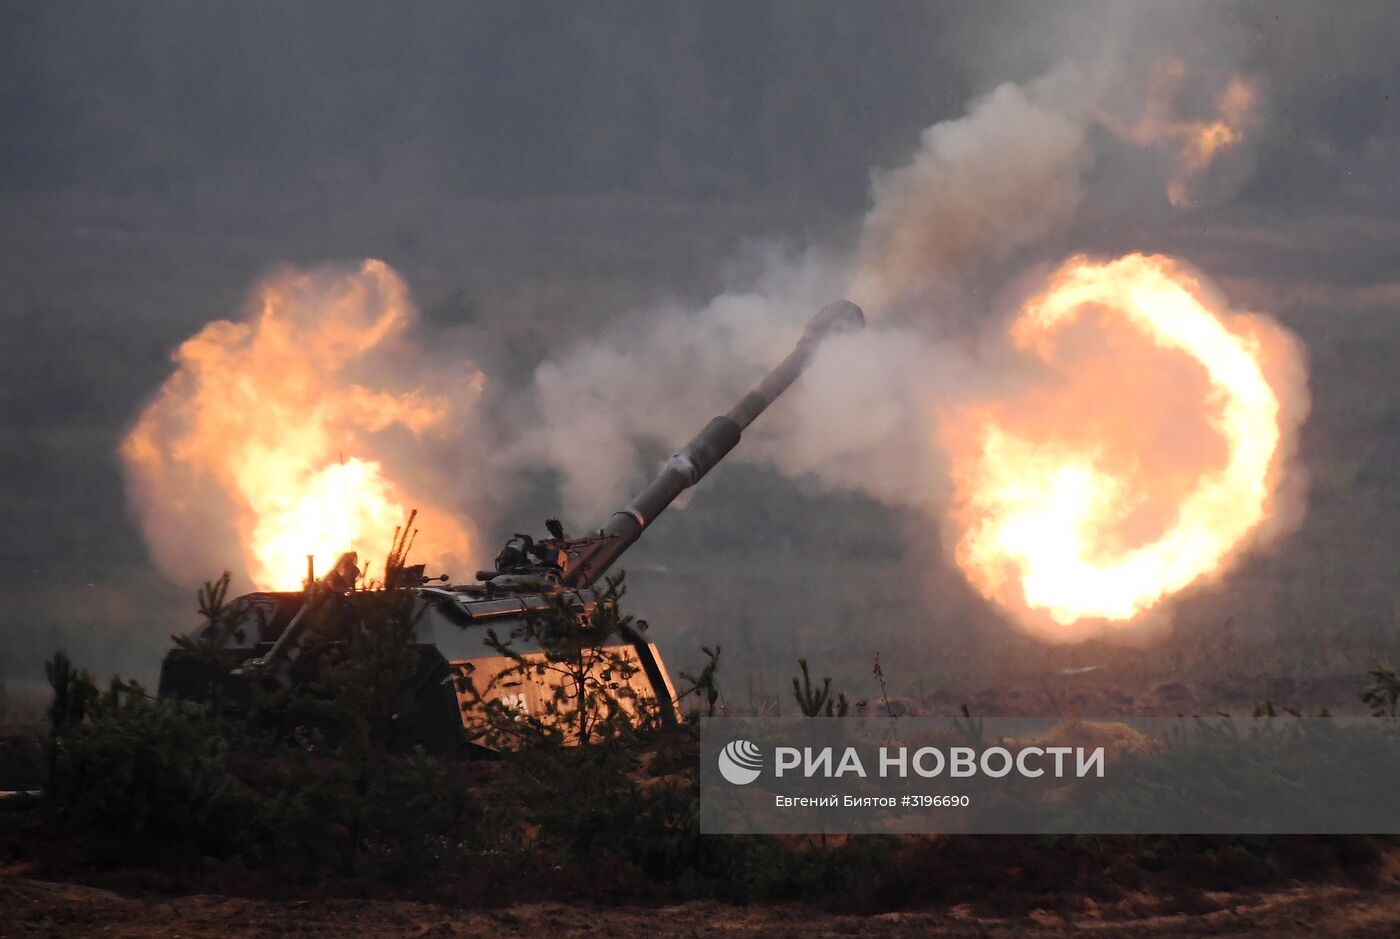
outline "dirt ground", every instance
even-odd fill
[[[1273,894],[1215,895],[1218,908],[1211,912],[1107,922],[1088,916],[1070,922],[1048,914],[1010,921],[974,918],[960,911],[896,913],[864,917],[835,915],[795,906],[728,906],[707,901],[655,908],[625,907],[599,909],[552,903],[523,905],[493,910],[460,910],[408,901],[360,900],[265,901],[205,895],[158,899],[125,897],[107,890],[18,878],[0,879],[0,937],[198,937],[371,936],[416,937],[607,936],[622,939],[660,935],[695,937],[872,937],[911,936],[956,937],[1058,937],[1076,935],[1103,937],[1229,936],[1386,937],[1400,935],[1400,889],[1360,890],[1331,887],[1298,889]]]

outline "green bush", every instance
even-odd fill
[[[207,711],[195,704],[167,701],[153,702],[134,695],[130,700],[106,704],[79,723],[66,726],[51,738],[48,795],[73,829],[95,836],[103,849],[191,845],[207,855],[226,856],[236,851],[243,840],[241,819],[252,805],[252,793],[229,771],[227,740]]]
[[[48,664],[55,695],[50,711],[47,794],[56,813],[74,832],[82,832],[88,856],[111,862],[189,857],[238,858],[249,868],[294,873],[301,879],[332,873],[397,877],[463,857],[473,831],[471,797],[458,775],[420,752],[393,751],[397,719],[412,719],[403,688],[413,671],[394,650],[408,648],[391,640],[404,623],[386,610],[328,664],[308,706],[310,713],[334,717],[343,730],[333,747],[317,733],[274,733],[231,722],[198,703],[151,698],[137,686],[114,679],[108,691],[100,692],[91,673],[77,670],[61,652]]]

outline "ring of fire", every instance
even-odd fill
[[[1150,466],[1126,473],[1123,455],[1111,453],[1113,441],[1066,441],[1055,427],[1008,428],[994,404],[968,407],[953,415],[944,441],[952,457],[957,562],[981,593],[1008,608],[1046,613],[1054,625],[1041,623],[1041,629],[1064,638],[1082,621],[1125,623],[1222,565],[1267,519],[1278,481],[1284,432],[1279,393],[1268,378],[1268,357],[1293,353],[1288,334],[1266,320],[1229,315],[1196,279],[1165,257],[1130,255],[1107,263],[1073,257],[1052,276],[1046,289],[1027,302],[1010,330],[1015,345],[1053,369],[1058,363],[1058,337],[1091,309],[1119,328],[1129,328],[1163,355],[1183,354],[1205,373],[1206,390],[1195,418],[1223,439],[1225,458],[1188,479],[1154,538],[1128,544],[1115,529],[1127,511],[1146,497],[1141,491]],[[1148,367],[1145,363],[1119,362],[1118,368]]]

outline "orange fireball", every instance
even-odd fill
[[[1168,258],[1132,255],[1109,262],[1072,257],[1024,307],[1010,329],[1014,345],[1038,360],[1036,374],[1016,395],[967,406],[946,418],[943,442],[952,457],[957,563],[980,591],[1047,635],[1068,639],[1110,623],[1127,623],[1203,577],[1219,572],[1270,516],[1295,428],[1301,419],[1301,361],[1291,335],[1267,318],[1231,314],[1201,281]]]
[[[261,589],[298,589],[305,575],[307,554],[324,573],[343,551],[358,550],[362,566],[387,554],[396,528],[414,507],[419,509],[415,558],[437,565],[469,559],[472,540],[464,521],[432,496],[391,473],[391,464],[411,465],[418,440],[448,431],[454,407],[474,404],[484,380],[478,371],[463,369],[454,395],[384,388],[398,382],[395,351],[416,314],[403,281],[383,261],[369,260],[355,270],[284,271],[263,283],[243,320],[214,320],[180,346],[174,357],[176,367],[120,448],[146,535],[159,566],[175,580],[198,582],[239,559],[213,550],[237,550],[248,579]]]

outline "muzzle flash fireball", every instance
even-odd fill
[[[956,561],[977,588],[1047,638],[1076,638],[1109,625],[1130,623],[1163,600],[1205,577],[1219,573],[1279,509],[1279,485],[1306,402],[1298,345],[1286,330],[1264,317],[1234,314],[1195,276],[1167,258],[1131,255],[1109,262],[1072,257],[1025,306],[1010,328],[1014,346],[1035,360],[1036,375],[1016,396],[967,406],[947,417],[943,442],[953,460]]]

